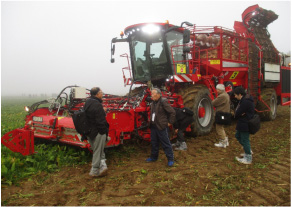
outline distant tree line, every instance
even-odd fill
[[[50,94],[46,94],[42,93],[43,94],[21,94],[22,97],[27,97],[31,98],[40,97],[44,98],[57,97],[58,94],[54,93]]]

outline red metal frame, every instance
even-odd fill
[[[2,138],[2,144],[6,146],[11,150],[15,152],[19,152],[26,156],[34,153],[34,137],[42,139],[50,140],[71,145],[90,149],[90,145],[86,140],[81,142],[81,137],[75,130],[72,118],[69,116],[63,116],[63,109],[59,111],[58,116],[56,116],[57,109],[50,112],[48,108],[41,108],[27,115],[25,127],[24,129],[17,129],[7,133]],[[148,123],[150,115],[150,108],[146,103],[145,99],[150,96],[151,92],[145,85],[144,88],[144,94],[141,98],[141,100],[137,100],[137,97],[131,97],[133,98],[115,96],[106,94],[103,99],[103,106],[110,110],[107,114],[106,118],[110,126],[109,131],[109,137],[112,139],[107,143],[106,147],[112,147],[117,146],[123,143],[123,140],[130,139],[137,136],[145,140],[150,141],[150,130],[148,126]],[[169,103],[174,107],[183,108],[183,102],[180,95],[174,94],[163,93],[163,97],[168,99]],[[135,108],[130,102],[135,102],[136,101],[141,101]],[[34,121],[34,117],[38,117],[38,121]],[[82,107],[84,103],[78,105],[78,107]]]
[[[191,32],[191,39],[194,45],[188,44],[191,49],[192,58],[175,62],[174,51],[178,46],[182,48],[187,45],[174,45],[170,48],[172,62],[174,66],[174,77],[166,81],[165,85],[168,90],[162,94],[173,107],[184,108],[182,97],[176,93],[181,88],[188,84],[202,84],[208,87],[211,99],[216,98],[218,94],[215,86],[218,82],[222,84],[229,81],[233,83],[233,86],[239,86],[248,87],[248,66],[249,54],[248,39],[251,39],[261,50],[262,47],[251,32],[247,29],[249,21],[253,12],[262,12],[257,4],[246,9],[242,14],[243,22],[234,22],[234,28],[236,31],[221,27],[197,26],[187,27]],[[6,146],[13,151],[28,155],[34,153],[34,137],[48,140],[52,140],[84,148],[90,149],[90,144],[86,141],[81,141],[81,137],[76,131],[71,117],[63,115],[65,108],[70,106],[65,106],[56,114],[57,110],[50,111],[48,108],[40,108],[33,112],[27,115],[24,129],[17,129],[7,133],[2,137],[1,142]],[[152,94],[144,83],[140,83],[142,95],[130,97],[124,97],[105,94],[103,101],[103,106],[110,110],[107,114],[106,118],[110,126],[109,131],[109,137],[111,138],[106,147],[112,147],[122,144],[124,140],[131,139],[135,137],[150,141],[150,130],[148,126],[150,114],[150,108],[147,99]],[[122,68],[124,83],[125,85],[132,85],[132,75],[128,53],[120,56],[127,58],[127,67]],[[196,41],[197,35],[205,35],[211,43],[214,37],[220,44],[210,47],[206,44],[199,47]],[[281,88],[281,83],[275,89],[278,96],[281,96],[281,105],[290,105],[291,101],[283,103],[283,98],[291,98],[291,93],[283,94]],[[177,64],[184,64],[189,66],[189,72],[183,73],[177,73]],[[143,26],[146,23],[129,26],[125,29],[125,33]],[[258,92],[260,95],[261,81],[263,76],[259,69],[258,78]],[[222,64],[226,62],[233,64],[242,64],[241,67],[231,66],[227,67]],[[152,23],[167,28],[174,26],[166,23]],[[198,117],[204,117],[206,111],[201,106]],[[75,111],[84,105],[84,102],[76,105],[70,110]],[[268,104],[263,101],[259,95],[258,100],[263,102],[267,106],[267,110],[261,111],[262,112],[271,110]],[[238,58],[233,54],[233,50],[238,50]],[[226,88],[227,93],[232,90],[232,85]],[[228,50],[228,57],[223,54],[224,49]],[[281,70],[292,70],[288,67],[281,67]],[[218,53],[211,58],[212,51],[216,51]],[[184,28],[174,28],[178,31],[183,32]],[[259,57],[263,57],[263,51],[259,51]],[[38,117],[40,121],[34,121],[33,117]],[[261,65],[261,59],[258,62],[258,69]],[[125,76],[127,71],[129,72],[129,77]],[[228,41],[224,46],[223,41]],[[190,127],[186,130],[190,132]]]
[[[34,148],[34,134],[32,130],[19,129],[15,129],[15,130],[9,132],[4,135],[1,139],[1,143],[14,152],[18,152],[25,156],[28,155],[34,154],[35,153]]]
[[[123,68],[122,69],[124,82],[124,86],[129,85],[133,84],[132,83],[132,76],[130,64],[129,57],[127,53],[120,55],[120,57],[124,57],[128,60],[127,61],[128,66]],[[128,71],[129,73],[129,77],[126,77],[125,71]]]

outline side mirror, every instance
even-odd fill
[[[117,39],[117,37],[115,38],[113,38],[111,42],[111,63],[114,63],[115,62],[115,58],[114,60],[113,56],[115,53],[115,43],[120,42],[128,42],[128,39]]]
[[[115,45],[112,45],[111,52],[112,55],[116,54],[115,53]]]
[[[116,45],[112,44],[111,51],[111,63],[114,63],[115,62],[115,58],[114,60],[113,56],[115,52],[115,46]]]
[[[183,35],[183,43],[189,43],[190,41],[190,30],[186,29],[185,28]]]

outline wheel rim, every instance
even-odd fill
[[[212,107],[210,101],[206,98],[204,98],[199,102],[197,112],[198,110],[198,120],[201,126],[204,127],[208,126],[208,125],[210,122],[212,114]],[[199,114],[201,109],[202,111],[202,107],[203,108],[205,112],[203,117],[200,117]]]

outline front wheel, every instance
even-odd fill
[[[187,107],[193,110],[194,114],[194,121],[192,125],[192,132],[193,134],[198,136],[200,135],[204,135],[210,133],[214,122],[214,111],[211,98],[209,96],[210,93],[207,87],[203,85],[193,85],[186,89],[183,95],[182,95],[184,102],[185,107]]]

